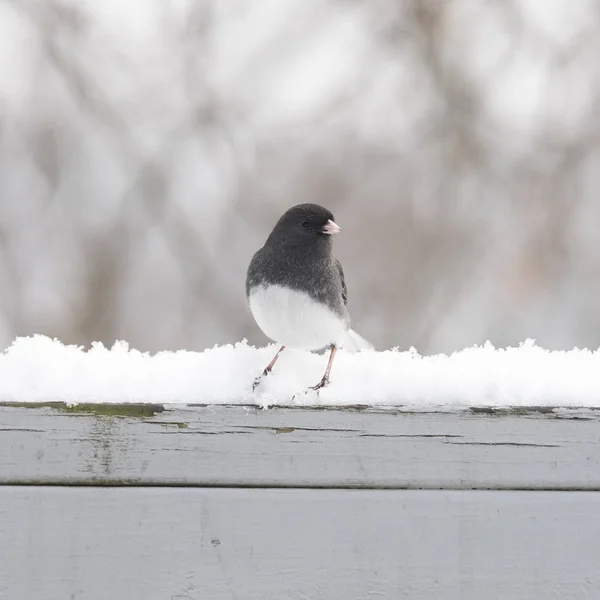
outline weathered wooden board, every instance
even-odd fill
[[[600,492],[519,492],[379,490],[293,490],[166,488],[0,487],[0,597],[4,600],[326,600],[408,599],[413,600],[597,600],[600,596]]]
[[[323,487],[487,489],[531,489],[600,490],[600,411],[582,411],[523,409],[511,411],[474,410],[457,413],[415,413],[396,411],[348,410],[261,409],[245,407],[168,407],[148,405],[80,406],[70,409],[59,404],[35,407],[0,405],[0,484],[177,485],[263,487]]]

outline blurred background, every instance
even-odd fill
[[[336,253],[345,267],[353,326],[379,348],[415,346],[420,352],[448,352],[488,340],[498,346],[518,343],[529,336],[550,349],[600,346],[600,5],[594,0],[227,0],[0,0],[0,347],[6,347],[16,335],[42,333],[77,344],[124,339],[140,350],[197,349],[247,338],[253,343],[266,343],[247,309],[244,288],[246,266],[282,212],[294,203],[313,202],[330,207],[343,231],[336,239]]]

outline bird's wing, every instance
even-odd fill
[[[339,260],[335,258],[335,263],[339,273],[341,281],[342,291],[342,296],[344,304],[345,305],[347,305],[347,286],[346,286],[344,274],[342,266]]]

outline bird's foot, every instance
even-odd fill
[[[315,391],[318,393],[324,387],[328,385],[330,381],[328,376],[324,376],[320,382],[314,386],[309,387],[308,389],[311,390]]]
[[[264,370],[254,381],[252,387],[252,391],[254,392],[258,386],[259,386],[262,381],[264,377],[270,373],[270,369],[264,369]]]
[[[329,384],[329,378],[324,377],[317,385],[308,387],[304,391],[294,395],[292,398],[293,403],[302,396],[304,397],[314,392],[318,398],[319,397],[319,393],[321,389]]]

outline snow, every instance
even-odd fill
[[[219,346],[200,352],[183,351],[148,354],[131,349],[126,342],[119,342],[109,349],[97,343],[87,350],[39,335],[18,339],[0,355],[0,403],[64,401],[69,404],[88,403],[235,404],[267,406],[276,405],[315,405],[340,406],[358,404],[377,407],[400,406],[426,410],[433,408],[452,410],[470,406],[515,407],[527,406],[600,407],[600,350],[547,351],[529,340],[514,348],[496,349],[490,344],[468,348],[449,355],[420,356],[415,350],[364,351],[357,353],[338,352],[333,366],[331,384],[318,394],[304,390],[320,380],[326,365],[326,356],[291,350],[283,351],[273,371],[253,394],[252,383],[276,352],[276,345],[256,349],[243,341],[233,345]]]

